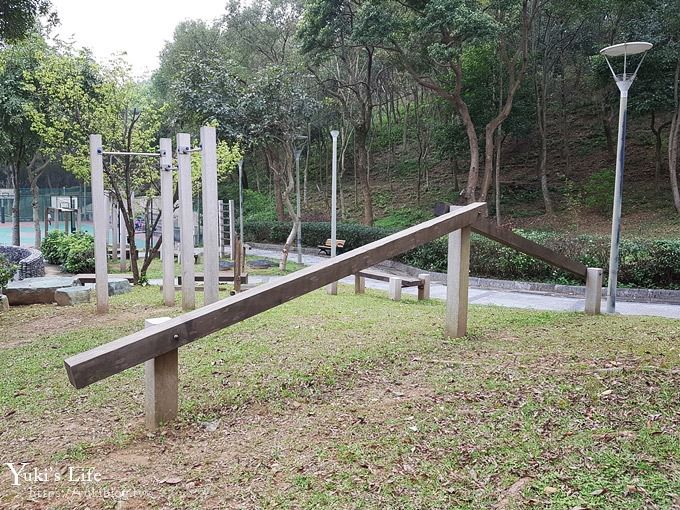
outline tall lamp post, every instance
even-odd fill
[[[645,54],[653,45],[647,42],[628,42],[607,47],[599,51],[605,58],[620,92],[620,101],[615,181],[609,268],[607,303],[607,313],[615,313],[620,240],[622,196],[625,150],[628,92],[634,81],[638,71],[644,59]],[[624,57],[623,74],[616,74],[608,57],[620,57]],[[632,74],[628,72],[628,55],[643,54],[635,70]]]
[[[337,217],[337,206],[336,202],[337,188],[337,141],[339,134],[339,130],[331,130],[332,142],[332,186],[331,209],[331,259],[336,256],[337,235],[336,231]],[[337,294],[337,282],[332,282],[328,287],[328,293],[333,295]]]
[[[297,263],[302,264],[301,227],[301,200],[300,193],[301,195],[300,180],[300,158],[303,151],[303,147],[293,149],[296,163],[296,196],[297,222],[296,230],[297,244]],[[307,139],[303,135],[297,138]]]

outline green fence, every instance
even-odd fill
[[[72,188],[46,189],[40,191],[39,202],[40,217],[43,219],[45,208],[51,206],[52,197],[74,197],[77,199],[78,207],[83,213],[83,219],[87,221],[91,220],[91,206],[92,200],[90,191],[85,192],[83,187],[70,187]],[[30,189],[23,187],[20,191],[20,204],[19,213],[20,221],[32,221],[32,194]],[[4,214],[4,220],[7,224],[12,221],[12,209],[14,200],[13,195],[13,190],[4,190],[0,196],[0,222]]]

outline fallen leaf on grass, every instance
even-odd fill
[[[510,486],[507,490],[504,497],[497,503],[492,507],[496,510],[504,510],[511,507],[515,501],[517,499],[521,497],[521,493],[524,489],[533,479],[529,477],[522,477]]]
[[[181,482],[182,478],[178,476],[172,475],[160,481],[160,483],[163,483],[171,485],[175,485]]]
[[[600,397],[611,395],[613,392],[613,390],[609,389],[600,393],[599,396],[602,396]]]
[[[557,493],[559,490],[557,488],[549,486],[546,486],[544,489],[544,493],[547,495],[551,495]]]
[[[608,490],[604,488],[600,488],[593,491],[591,493],[592,496],[599,496],[603,494]]]

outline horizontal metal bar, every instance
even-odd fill
[[[154,157],[159,157],[162,155],[159,153],[135,152],[110,151],[97,150],[97,152],[103,155],[126,156],[133,156]]]
[[[195,152],[199,152],[202,151],[202,147],[200,144],[198,147],[194,148],[188,147],[180,148],[179,150],[181,154],[187,154]]]

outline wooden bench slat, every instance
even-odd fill
[[[397,275],[375,270],[363,270],[358,273],[358,275],[367,278],[385,282],[389,282],[391,277],[397,277],[401,279],[401,286],[404,287],[420,286],[423,283],[421,279],[409,276]]]

